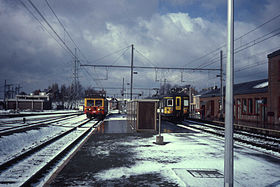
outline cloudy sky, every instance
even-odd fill
[[[74,58],[72,54],[77,47],[77,55],[81,64],[124,65],[130,65],[131,53],[131,45],[134,45],[134,66],[202,68],[220,68],[220,50],[223,50],[224,67],[226,62],[226,52],[227,0],[221,0],[78,0],[0,0],[0,66],[0,98],[3,93],[4,79],[10,84],[20,84],[23,91],[28,93],[37,89],[43,89],[54,83],[70,85],[73,79]],[[280,49],[279,27],[280,23],[280,0],[235,0],[235,79],[236,83],[247,81],[267,78],[267,54]],[[215,76],[220,72],[214,71],[191,71],[169,70],[135,69],[138,73],[134,77],[134,87],[141,88],[152,88],[159,87],[165,79],[167,83],[179,85],[190,84],[198,89],[219,85],[219,79]],[[79,67],[79,80],[84,87],[122,87],[122,81],[124,77],[126,83],[130,82],[130,69]],[[119,94],[121,90],[108,90],[109,94]],[[43,18],[38,14],[37,9],[39,11]],[[64,29],[58,20],[63,24]]]

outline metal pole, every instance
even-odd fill
[[[6,104],[6,87],[7,81],[5,79],[4,88],[4,105],[5,111],[7,109]]]
[[[131,90],[130,96],[130,100],[132,100],[132,96],[133,90],[132,92],[133,88],[133,54],[134,46],[132,43],[131,48],[132,46],[131,55],[131,81],[130,90],[131,88],[130,92]]]
[[[73,84],[74,88],[73,99],[74,107],[76,108],[77,92],[77,50],[75,47],[75,51],[74,64],[74,68],[73,77],[74,81],[73,79],[74,83],[73,82],[74,86]]]
[[[122,108],[122,112],[124,112],[125,103],[125,99],[124,98],[125,98],[124,91],[124,77],[123,79],[122,92],[123,96],[122,94],[123,97]]]
[[[227,54],[226,85],[226,110],[225,115],[226,113],[225,120],[225,145],[224,168],[224,186],[227,187],[233,187],[233,78],[234,50],[234,0],[228,0],[228,23],[227,27],[228,31],[227,38]]]
[[[159,116],[159,136],[161,136],[161,116],[162,104],[163,103],[159,102],[160,107],[158,108],[160,109]]]
[[[192,104],[191,100],[192,102],[191,97],[192,97],[191,93],[192,95],[191,90],[191,86],[189,86],[189,109],[191,117],[193,117],[193,112],[191,102]]]
[[[221,94],[220,92],[221,95],[220,100],[221,100],[220,103],[221,104],[220,111],[220,119],[224,118],[223,117],[223,52],[221,49],[220,54],[220,69],[221,67],[220,74],[220,87],[221,91],[220,89]]]

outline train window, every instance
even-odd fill
[[[87,106],[94,106],[94,100],[87,100]]]
[[[189,100],[184,100],[184,106],[189,106]]]
[[[168,99],[167,102],[167,106],[173,106],[173,100],[172,99]]]
[[[95,100],[95,106],[102,106],[102,100]]]

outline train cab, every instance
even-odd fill
[[[96,97],[98,98],[85,98],[84,107],[84,112],[87,116],[89,118],[95,118],[104,119],[108,112],[108,103],[106,99],[107,98],[100,97]]]
[[[189,96],[185,94],[170,94],[162,97],[161,101],[162,103],[162,116],[165,118],[172,120],[182,120],[188,117],[189,117]]]

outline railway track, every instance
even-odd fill
[[[280,138],[277,138],[263,135],[254,133],[244,132],[245,131],[234,130],[234,135],[233,139],[236,141],[249,145],[271,151],[275,152],[280,153]],[[220,126],[221,125],[216,125],[199,122],[189,120],[185,120],[182,125],[192,128],[209,133],[222,137],[224,137],[224,132],[225,128]]]
[[[78,123],[72,124],[72,127],[68,126],[68,130],[60,133],[55,136],[28,149],[20,154],[14,156],[8,160],[4,162],[0,163],[0,185],[13,186],[28,186],[38,183],[43,176],[47,175],[52,168],[66,155],[80,143],[88,137],[99,122],[94,120],[84,119]]]
[[[19,124],[19,120],[7,121],[7,123],[1,121],[0,128],[0,138],[1,136],[5,136],[18,132],[23,132],[28,130],[33,129],[40,126],[40,127],[49,125],[57,123],[65,120],[74,118],[77,116],[82,115],[80,114],[75,113],[73,114],[68,114],[50,117],[46,119],[46,117],[32,119],[28,119],[28,122],[24,123],[23,123],[21,119]]]
[[[43,120],[56,118],[59,117],[74,115],[78,115],[82,113],[73,112],[71,113],[67,113],[59,114],[55,113],[47,115],[43,115],[27,116],[11,118],[0,118],[0,127],[5,126],[11,125],[24,123],[23,119],[25,119],[25,120],[26,123],[30,122],[29,123]]]
[[[61,115],[66,114],[66,113],[66,112],[48,112],[42,113],[43,112],[40,112],[36,113],[12,113],[4,114],[0,114],[0,119],[14,118],[25,117],[40,116],[55,115]],[[76,111],[74,112],[67,112],[68,115],[69,114],[73,113],[77,113]]]

